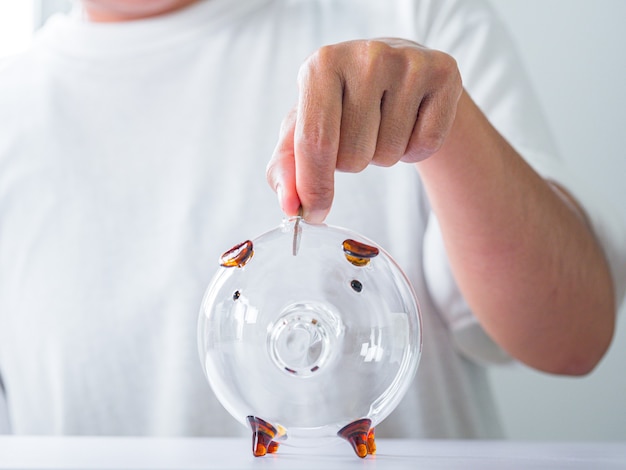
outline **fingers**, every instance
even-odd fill
[[[402,161],[414,163],[424,160],[437,152],[443,145],[455,121],[457,107],[463,88],[461,79],[456,62],[451,56],[435,51],[430,51],[428,64],[422,68],[427,75],[427,87],[421,99],[414,127]]]
[[[294,216],[297,214],[301,204],[296,187],[295,163],[294,154],[294,133],[296,118],[296,111],[295,107],[282,122],[278,142],[271,159],[267,166],[266,173],[267,181],[277,194],[282,211],[288,216]]]
[[[347,172],[359,172],[369,165],[375,152],[381,119],[381,100],[384,93],[384,88],[380,82],[379,78],[381,62],[372,56],[376,53],[370,53],[371,60],[363,63],[362,56],[368,53],[359,51],[351,52],[338,48],[336,61],[342,64],[341,72],[343,80],[342,109],[337,157],[337,170]],[[352,70],[360,70],[357,75]],[[348,44],[345,49],[352,45]]]
[[[342,66],[340,70],[344,77],[341,128],[337,159],[337,170],[349,172],[359,172],[372,163],[383,166],[390,166],[398,162],[404,153],[412,131],[419,103],[417,89],[407,87],[405,58],[400,51],[381,41],[355,41],[341,45],[336,54],[340,56],[338,61]]]
[[[334,173],[336,169],[342,119],[342,107],[343,83],[336,71],[335,58],[330,48],[322,48],[307,61],[300,70],[298,81],[300,93],[294,135],[295,182],[302,205],[304,219],[313,223],[322,223],[331,207],[334,194]]]
[[[281,207],[287,215],[295,215],[301,205],[306,220],[314,223],[323,222],[334,199],[334,171],[358,172],[370,164],[390,166],[400,161],[417,162],[427,158],[439,150],[453,125],[458,101],[463,90],[456,62],[446,54],[428,50],[414,43],[400,40],[376,40],[372,41],[354,41],[321,48],[303,64],[298,75],[299,99],[297,107],[284,121],[278,143],[267,171],[268,181],[278,194]]]
[[[375,150],[370,162],[375,165],[387,167],[394,165],[404,156],[412,133],[414,128],[420,101],[396,89],[385,92],[381,104],[381,116]]]
[[[387,81],[380,49],[388,47],[374,42],[355,41],[322,48],[310,57],[300,70],[299,83],[300,96],[295,134],[295,152],[296,184],[306,219],[313,222],[322,222],[330,209],[334,192],[334,174],[336,170],[348,172],[359,172],[371,163],[376,152],[381,120],[381,104]],[[413,125],[409,125],[404,131],[405,139],[395,138],[399,142],[396,161],[400,158],[406,146]]]

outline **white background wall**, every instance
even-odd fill
[[[622,218],[626,220],[626,49],[626,0],[491,0],[512,32],[542,102],[562,154],[575,165],[578,173],[588,179],[593,188],[613,201]],[[509,436],[516,439],[591,440],[626,440],[626,308],[622,308],[621,319],[612,347],[602,363],[591,375],[583,378],[558,378],[519,368],[511,370],[497,370],[492,374],[497,398]]]

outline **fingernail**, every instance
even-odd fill
[[[327,211],[323,210],[310,210],[304,209],[303,214],[303,219],[309,223],[318,224],[323,223],[327,215]]]

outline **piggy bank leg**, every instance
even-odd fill
[[[356,454],[361,458],[367,457],[368,453],[374,454],[375,450],[374,435],[373,428],[370,434],[371,419],[364,418],[355,421],[349,424],[340,430],[337,435],[348,441],[352,446]],[[373,451],[369,452],[371,448]],[[370,441],[370,435],[371,437],[371,444]]]
[[[252,416],[248,416],[247,419],[253,433],[252,438],[252,449],[254,456],[258,457],[266,455],[268,453],[274,453],[278,450],[279,444],[273,440],[277,435],[277,431],[275,427],[260,418]]]
[[[369,431],[367,437],[367,448],[368,454],[372,455],[376,453],[375,432],[375,428],[372,427]]]

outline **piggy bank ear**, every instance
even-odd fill
[[[357,241],[352,239],[347,239],[342,244],[345,257],[353,265],[360,267],[368,265],[371,259],[375,257],[379,254],[378,248]]]
[[[223,267],[242,267],[251,259],[254,253],[252,241],[246,239],[246,241],[235,246],[223,254],[220,258],[220,265]]]

